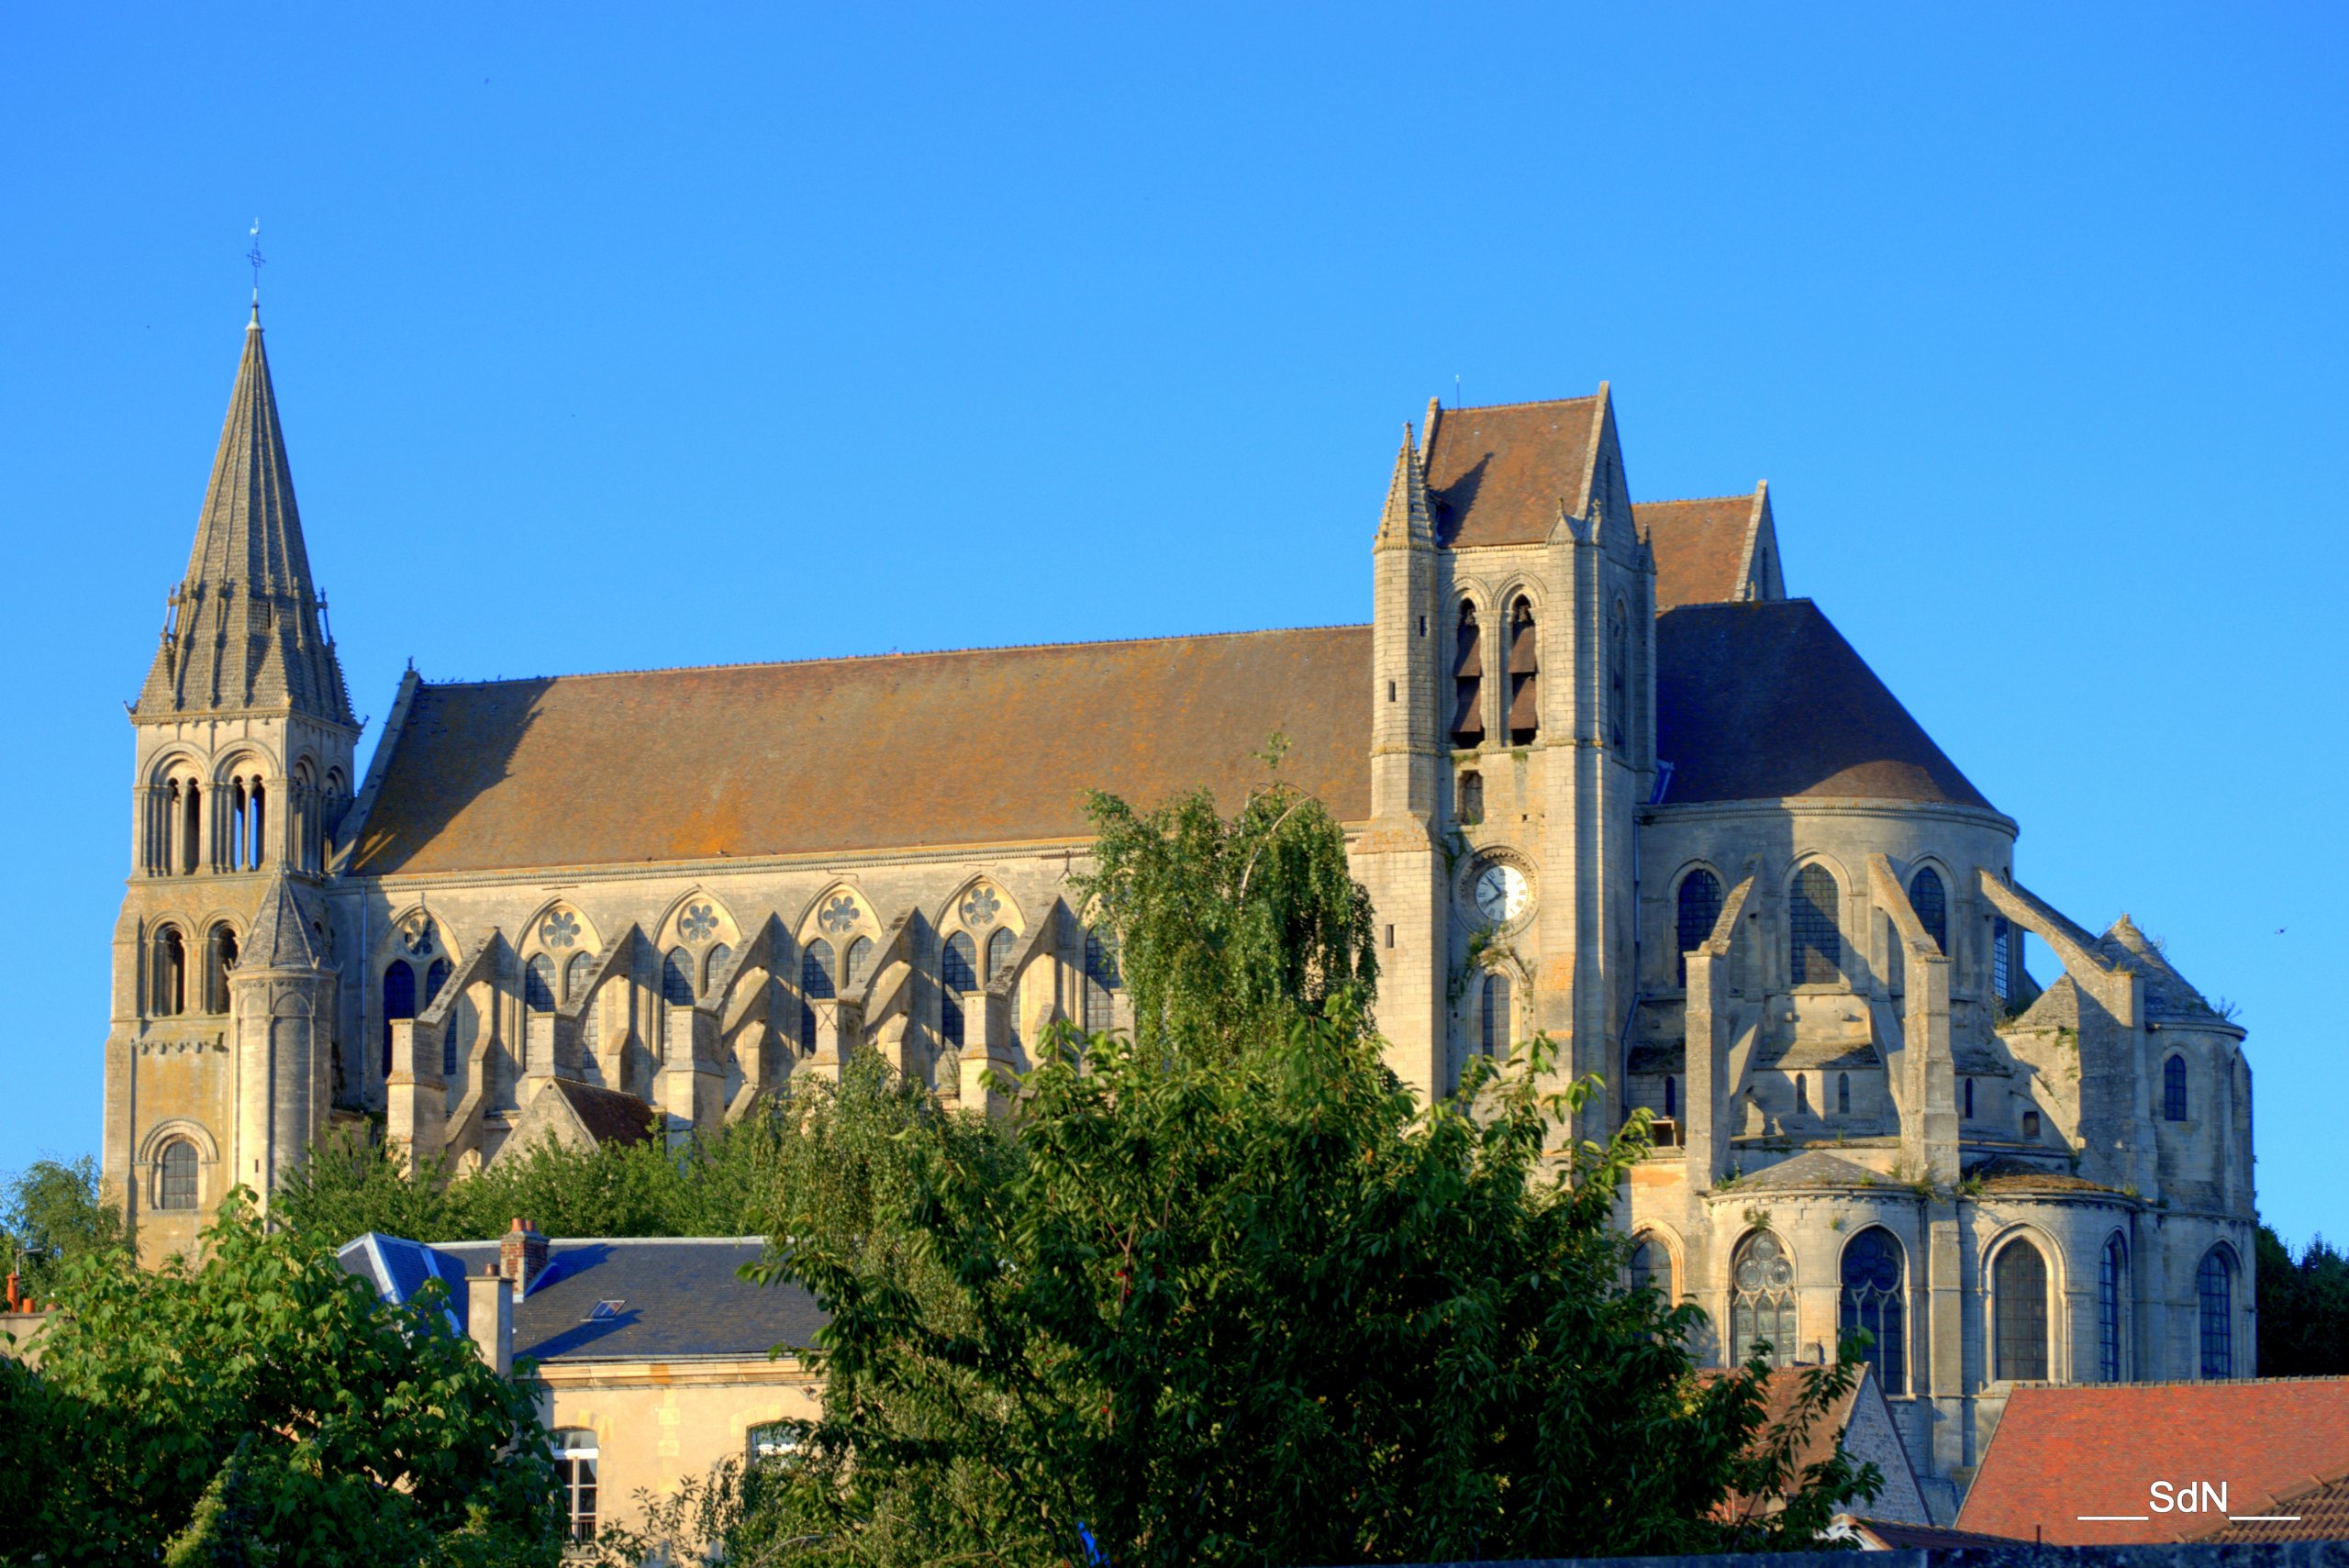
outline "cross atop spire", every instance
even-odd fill
[[[295,710],[346,727],[352,721],[343,675],[322,622],[323,605],[311,577],[256,302],[184,579],[171,595],[166,628],[136,712],[142,720],[203,711]]]

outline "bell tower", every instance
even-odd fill
[[[333,977],[320,898],[336,826],[350,799],[357,728],[307,558],[256,301],[185,573],[170,594],[159,645],[131,717],[134,746],[128,884],[115,938],[103,1154],[106,1190],[137,1229],[142,1259],[189,1250],[231,1186],[250,1186],[262,1199],[324,1117]],[[239,1008],[290,1009],[297,999],[317,1030],[238,1018]],[[259,962],[273,984],[257,987]],[[271,1062],[241,1060],[259,1049]]]

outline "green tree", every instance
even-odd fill
[[[61,1310],[44,1331],[39,1372],[0,1365],[1,1469],[39,1475],[41,1484],[11,1522],[17,1561],[60,1563],[295,1562],[316,1563],[553,1563],[560,1555],[560,1517],[552,1469],[528,1392],[494,1375],[448,1322],[437,1296],[409,1307],[389,1307],[316,1249],[262,1229],[239,1191],[205,1234],[204,1257],[143,1272],[119,1252],[85,1255],[67,1262],[57,1284]]]
[[[19,1272],[23,1287],[37,1297],[47,1297],[66,1262],[73,1258],[113,1254],[128,1250],[128,1239],[121,1209],[100,1200],[98,1169],[87,1155],[67,1162],[43,1158],[6,1181],[0,1209],[0,1267]]]
[[[2260,1376],[2312,1376],[2349,1374],[2349,1259],[2317,1235],[2296,1261],[2285,1241],[2264,1222],[2257,1228],[2257,1359]]]
[[[1621,1177],[1643,1151],[1643,1121],[1604,1149],[1559,1138],[1592,1086],[1547,1091],[1547,1041],[1447,1103],[1419,1107],[1384,1069],[1364,1011],[1375,979],[1365,905],[1343,868],[1341,831],[1316,802],[1275,789],[1222,821],[1201,796],[1145,816],[1098,798],[1094,912],[1112,924],[1143,1027],[1140,1041],[1059,1030],[1021,1084],[1016,1129],[945,1111],[863,1057],[838,1091],[797,1096],[782,1163],[821,1178],[785,1193],[774,1276],[802,1281],[827,1307],[825,1414],[727,1538],[737,1554],[835,1563],[1319,1562],[1713,1550],[1808,1542],[1839,1499],[1873,1494],[1877,1477],[1838,1458],[1794,1475],[1796,1429],[1765,1436],[1760,1365],[1700,1382],[1687,1348],[1697,1313],[1621,1287],[1624,1244],[1609,1224]],[[1850,1385],[1842,1366],[1809,1373],[1797,1429]],[[1742,1519],[1727,1507],[1734,1496],[1787,1496],[1782,1514]]]

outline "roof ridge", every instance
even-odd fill
[[[1683,496],[1644,500],[1634,499],[1631,504],[1635,508],[1642,506],[1742,502],[1750,506],[1755,496],[1753,491],[1715,495]]]
[[[808,665],[877,662],[882,660],[950,658],[967,654],[1134,646],[1147,643],[1210,640],[1308,632],[1369,629],[1370,622],[1354,622],[1162,635],[1148,637],[1008,644],[984,644],[957,648],[842,654],[795,660],[743,661],[692,665],[644,667],[470,680],[422,681],[421,684],[435,690],[487,686],[539,681],[601,679],[649,674],[792,668]]]
[[[2285,1384],[2349,1384],[2349,1374],[2310,1374],[2307,1375],[2217,1379],[2179,1379],[2132,1382],[2064,1383],[2026,1384],[2022,1386],[2037,1389],[2086,1392],[2136,1388],[2172,1387],[2203,1389],[2226,1388],[2254,1388]]]
[[[1565,398],[1539,398],[1489,405],[1446,406],[1444,413],[1457,414],[1581,403],[1598,402],[1600,393],[1592,394]]]
[[[771,1238],[761,1235],[691,1237],[572,1237],[551,1236],[547,1239],[550,1246],[626,1243],[681,1243],[766,1244]],[[461,1246],[495,1246],[500,1244],[500,1239],[493,1238],[415,1244],[439,1248]],[[406,1240],[381,1233],[394,1240]]]

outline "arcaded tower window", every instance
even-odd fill
[[[1475,825],[1483,822],[1485,812],[1484,782],[1480,772],[1470,770],[1460,774],[1457,812],[1458,820],[1464,825]]]
[[[151,984],[150,1015],[158,1017],[175,1017],[185,1011],[187,959],[185,940],[176,926],[161,927],[154,940],[150,976]]]
[[[2200,1375],[2205,1378],[2222,1379],[2232,1377],[2232,1262],[2223,1247],[2214,1247],[2203,1259],[2198,1271],[2199,1318],[2200,1350]]]
[[[1886,1394],[1897,1396],[1906,1393],[1905,1296],[1905,1257],[1897,1240],[1882,1227],[1871,1227],[1854,1237],[1843,1252],[1839,1325],[1842,1333],[1863,1329],[1874,1338],[1868,1359],[1876,1370]]]
[[[1539,667],[1535,620],[1529,598],[1519,597],[1511,609],[1508,639],[1508,732],[1512,746],[1531,745],[1539,736]]]
[[[1929,866],[1919,870],[1911,881],[1909,890],[1909,900],[1920,924],[1942,953],[1947,954],[1947,897],[1943,880],[1934,869]]]
[[[1455,701],[1451,730],[1455,747],[1473,748],[1480,744],[1485,735],[1481,696],[1482,658],[1480,631],[1474,606],[1465,602],[1460,606],[1455,662]]]
[[[2029,1241],[2019,1237],[2001,1249],[1994,1262],[1996,1367],[1994,1376],[2002,1380],[2043,1381],[2049,1376],[2047,1272],[2042,1253]]]
[[[228,976],[235,967],[239,951],[235,932],[226,922],[213,926],[207,939],[204,994],[205,1012],[216,1015],[226,1014],[229,1009]]]
[[[1720,880],[1708,870],[1698,869],[1688,873],[1678,888],[1675,933],[1679,984],[1687,985],[1687,954],[1707,940],[1719,919],[1724,900]]]
[[[1793,984],[1832,984],[1842,978],[1842,958],[1839,917],[1839,890],[1831,873],[1816,862],[1803,866],[1796,877],[1790,895],[1790,979]]]

